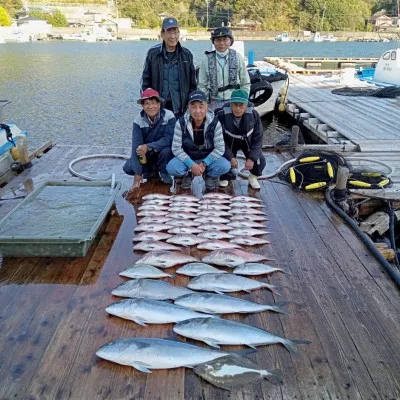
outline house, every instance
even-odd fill
[[[373,26],[373,30],[376,31],[380,31],[395,27],[395,19],[391,17],[389,17],[385,15],[380,15],[376,14],[369,18],[367,22],[372,24]]]
[[[241,20],[236,26],[236,28],[240,28],[248,30],[253,31],[257,30],[262,24],[259,22],[258,21],[241,19]]]
[[[36,37],[50,34],[52,26],[47,21],[32,17],[23,17],[16,20],[16,24],[20,31],[23,31],[27,35],[32,38]]]

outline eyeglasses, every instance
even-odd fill
[[[180,32],[178,29],[167,29],[169,30],[165,30],[164,33],[167,36],[179,36]]]

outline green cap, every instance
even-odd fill
[[[233,90],[231,96],[230,103],[242,103],[247,104],[248,102],[248,94],[246,90],[242,89],[235,89],[237,90]]]

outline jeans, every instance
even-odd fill
[[[223,157],[222,157],[212,162],[209,166],[207,166],[205,171],[206,175],[210,177],[215,178],[227,173],[230,169],[230,162]],[[169,175],[177,177],[181,177],[187,174],[189,169],[182,161],[175,157],[168,164],[166,168]],[[195,163],[199,163],[203,160],[195,160]]]

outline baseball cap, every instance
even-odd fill
[[[165,18],[162,23],[162,28],[163,30],[167,30],[171,28],[179,28],[177,19],[175,18]]]
[[[234,42],[234,38],[232,32],[229,28],[225,27],[219,27],[221,28],[217,28],[212,32],[211,36],[211,40],[213,43],[215,39],[219,37],[229,37],[231,40],[231,46]]]
[[[161,98],[159,93],[155,90],[151,88],[149,88],[147,89],[141,93],[140,99],[136,100],[138,104],[142,104],[143,101],[150,98],[155,98],[162,103],[164,102],[164,99]]]
[[[190,104],[192,102],[197,101],[206,102],[207,104],[207,97],[205,93],[203,91],[199,90],[192,91],[189,95],[188,103]]]
[[[247,104],[248,102],[248,92],[243,89],[235,89],[237,90],[233,90],[231,96],[230,103],[240,103]]]

